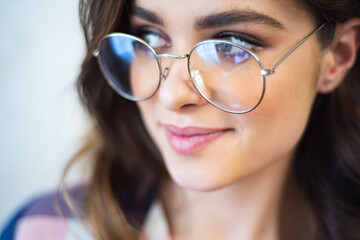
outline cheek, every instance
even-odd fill
[[[141,101],[136,103],[139,109],[142,120],[148,132],[157,146],[160,147],[159,142],[159,137],[160,133],[159,132],[159,128],[156,115],[157,107],[157,102],[155,99],[157,95],[156,93],[155,97],[153,97],[145,101]],[[161,147],[160,150],[162,150]]]
[[[146,99],[153,95],[156,91],[160,83],[159,66],[154,58],[135,57],[130,65],[130,81],[131,95],[139,99]]]
[[[267,78],[267,87],[264,99],[257,110],[256,119],[254,122],[261,123],[256,126],[261,130],[263,141],[267,143],[274,152],[287,152],[294,150],[302,135],[305,130],[316,94],[316,84],[318,77],[318,66],[316,58],[314,57],[305,62],[293,62],[289,61],[287,66],[280,69],[272,76]]]

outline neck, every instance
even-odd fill
[[[274,239],[310,239],[303,236],[304,229],[296,227],[299,218],[302,221],[300,226],[304,226],[304,217],[308,215],[309,211],[305,201],[301,195],[289,170],[291,161],[281,160],[275,163],[222,189],[211,192],[197,192],[181,188],[170,180],[163,186],[161,199],[168,217],[169,223],[174,239],[221,239],[254,240],[264,239],[269,240]],[[284,228],[292,230],[284,232]]]

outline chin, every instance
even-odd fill
[[[198,183],[194,182],[180,181],[174,179],[175,183],[181,187],[188,190],[199,192],[211,192],[222,189],[223,188],[227,186],[225,185],[216,184],[212,183],[208,184],[204,183]]]
[[[173,169],[168,169],[171,177],[174,182],[179,186],[188,190],[202,192],[210,192],[218,190],[226,187],[232,184],[235,180],[233,181],[227,176],[221,173],[219,177],[206,171],[199,171],[184,169],[183,171],[177,168],[170,171]]]

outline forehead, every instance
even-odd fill
[[[299,0],[210,0],[135,0],[135,8],[142,8],[152,12],[159,16],[165,25],[174,23],[180,27],[192,25],[200,20],[202,17],[219,13],[239,11],[256,13],[273,19],[287,27],[293,27],[302,22],[309,21],[312,17],[309,10],[303,1]]]

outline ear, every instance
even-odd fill
[[[337,24],[333,42],[328,48],[325,53],[323,57],[321,72],[320,77],[318,84],[318,93],[328,93],[337,88],[345,78],[348,72],[352,67],[356,61],[357,53],[360,47],[360,18],[354,18],[342,23]]]

